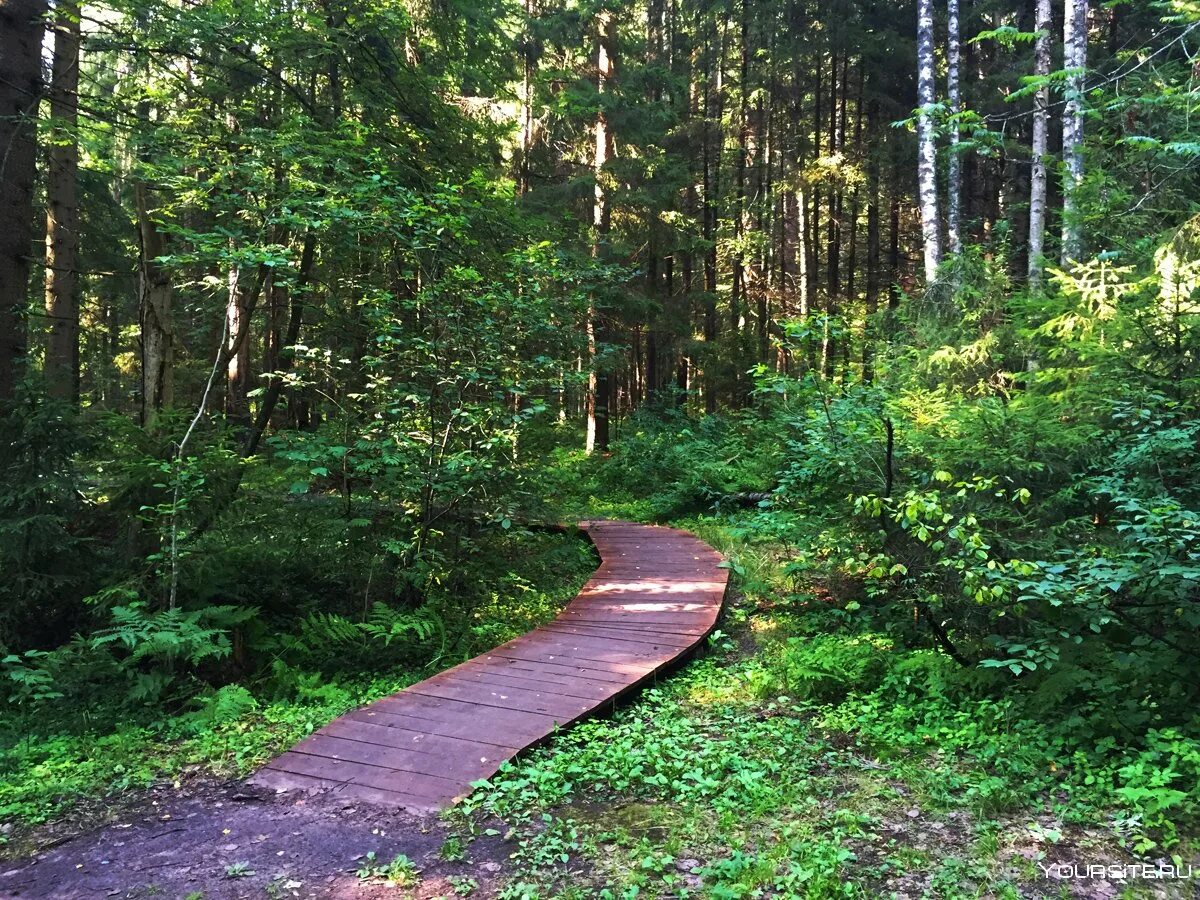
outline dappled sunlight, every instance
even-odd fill
[[[724,591],[725,581],[671,581],[646,579],[648,580],[607,581],[590,581],[581,592],[581,596],[589,596],[597,594],[634,593],[647,594],[681,594],[702,591]]]

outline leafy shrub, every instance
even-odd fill
[[[782,694],[798,699],[822,702],[839,702],[851,693],[872,691],[878,686],[886,671],[892,642],[888,638],[867,634],[851,637],[838,634],[807,637],[791,637],[770,647],[764,654],[761,668],[751,674],[752,683],[757,694],[763,697],[773,697]]]

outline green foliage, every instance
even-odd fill
[[[378,860],[374,851],[369,851],[363,858],[357,871],[360,881],[376,883],[381,883],[387,887],[414,888],[420,883],[419,871],[411,860],[404,854],[398,854],[389,863],[381,864]]]
[[[0,658],[0,751],[6,770],[0,790],[0,818],[41,822],[82,796],[100,796],[177,778],[186,768],[240,777],[347,709],[405,687],[428,672],[512,637],[554,614],[574,593],[595,564],[590,548],[576,537],[497,529],[493,547],[482,540],[463,572],[476,596],[465,589],[450,601],[407,611],[394,605],[367,610],[367,619],[351,618],[357,598],[340,614],[309,615],[300,622],[279,618],[283,634],[267,634],[262,608],[219,605],[158,611],[126,590],[111,590],[95,602],[113,616],[113,622],[54,651],[29,651]]]
[[[78,620],[78,611],[62,601],[62,597],[91,583],[86,570],[91,553],[89,541],[72,526],[81,508],[80,475],[74,464],[75,455],[86,449],[88,440],[71,409],[61,404],[27,396],[0,416],[0,569],[5,573],[0,582],[0,646],[49,640],[56,629],[71,628]]]
[[[870,692],[877,687],[884,674],[886,655],[892,643],[888,639],[870,635],[849,639],[839,635],[817,635],[810,637],[794,637],[774,645],[764,657],[761,668],[751,672],[750,682],[759,696],[769,698],[784,695],[806,701],[839,702],[851,693]]]
[[[369,658],[374,658],[377,664],[382,660],[390,660],[393,665],[419,657],[425,645],[437,639],[441,648],[432,655],[433,664],[440,659],[446,647],[446,625],[436,610],[424,607],[411,611],[395,609],[377,601],[372,607],[365,621],[352,621],[338,614],[315,612],[297,622],[295,634],[285,635],[281,640],[281,648],[288,657],[303,662],[323,661],[332,658],[340,658],[346,666],[360,666]]]
[[[29,650],[20,655],[10,654],[0,659],[0,668],[4,676],[4,693],[8,702],[22,707],[39,705],[48,701],[61,698],[63,694],[56,689],[54,673],[42,664],[50,654],[43,651]]]

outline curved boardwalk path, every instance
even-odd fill
[[[601,521],[583,524],[602,557],[601,565],[576,597],[555,620],[482,655],[332,721],[260,770],[250,782],[279,790],[328,790],[338,794],[420,811],[442,809],[469,793],[471,782],[491,776],[504,761],[547,738],[554,731],[611,706],[614,701],[689,654],[712,631],[722,606],[728,575],[717,552],[687,532],[664,527]]]

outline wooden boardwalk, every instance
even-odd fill
[[[585,716],[612,708],[613,702],[688,655],[712,631],[722,606],[728,575],[717,552],[687,532],[664,527],[602,521],[583,524],[601,555],[602,563],[575,599],[553,621],[484,654],[390,696],[339,717],[268,764],[251,778],[251,783],[280,790],[316,790],[419,811],[440,810],[469,793],[471,782],[491,776],[503,762]]]

